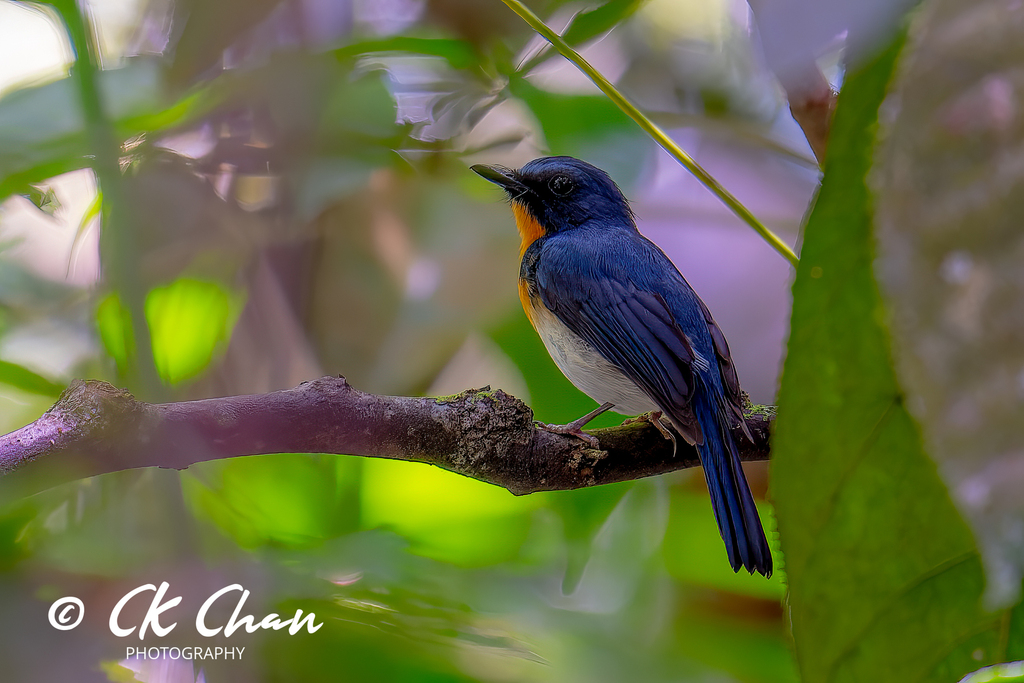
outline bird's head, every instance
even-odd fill
[[[561,156],[535,159],[518,170],[496,166],[474,165],[472,170],[505,190],[510,200],[523,241],[523,252],[536,239],[543,235],[569,230],[596,221],[609,225],[635,227],[633,213],[624,195],[606,172],[590,164],[572,157]]]

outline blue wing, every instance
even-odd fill
[[[637,273],[652,273],[666,267],[682,280],[668,259],[653,244],[654,254],[620,239],[609,240],[599,233],[586,241],[586,253],[580,253],[578,238],[566,250],[556,235],[544,241],[532,272],[527,277],[544,304],[572,331],[581,337],[612,363],[653,400],[690,443],[703,443],[703,436],[691,406],[695,382],[692,365],[698,357],[688,337],[678,323],[664,294],[645,287]]]
[[[570,240],[557,233],[537,244],[525,278],[543,302],[570,330],[584,339],[647,394],[691,443],[697,444],[716,517],[734,571],[742,566],[769,576],[772,569],[771,554],[728,426],[741,417],[739,384],[724,336],[711,317],[710,312],[660,249],[635,232],[621,233],[626,228],[603,227],[592,230],[577,228]]]

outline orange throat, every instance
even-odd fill
[[[519,296],[525,313],[533,326],[536,328],[536,324],[534,320],[533,311],[533,303],[530,296],[528,286],[526,281],[520,278],[519,283]]]
[[[520,255],[521,259],[530,245],[544,234],[544,229],[539,223],[526,206],[516,201],[512,201],[512,207],[516,222],[517,228],[521,238]]]
[[[544,234],[543,228],[525,205],[512,201],[512,207],[516,222],[517,228],[521,238],[520,253],[520,259],[522,259],[530,245]],[[526,280],[519,279],[519,294],[523,308],[532,325],[534,323],[533,306]]]

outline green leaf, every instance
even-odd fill
[[[1010,683],[1019,683],[1024,682],[1024,662],[1019,661],[1011,663],[984,668],[972,673],[963,679],[961,683],[987,683],[991,682]]]
[[[363,683],[471,683],[482,679],[460,672],[458,664],[465,656],[453,646],[460,644],[467,650],[471,643],[467,635],[493,631],[493,626],[486,631],[472,622],[472,615],[463,610],[431,604],[419,596],[399,594],[404,609],[395,609],[389,604],[397,599],[390,589],[368,594],[363,591],[344,590],[332,600],[291,601],[274,609],[283,614],[294,614],[296,607],[315,614],[325,626],[313,636],[278,637],[267,639],[261,656],[265,662],[268,680],[299,680],[319,683],[331,681],[357,681]]]
[[[53,217],[62,206],[53,189],[47,187],[45,191],[37,187],[31,187],[25,196],[41,211],[49,216]]]
[[[355,527],[355,507],[358,503],[358,471],[349,459],[328,455],[279,454],[268,456],[241,458],[204,463],[190,468],[181,477],[183,494],[194,514],[209,520],[243,547],[254,548],[266,544],[288,547],[306,547],[351,530]]]
[[[563,39],[570,45],[577,45],[597,36],[613,28],[619,23],[630,16],[640,8],[645,0],[610,0],[604,4],[594,9],[582,12],[575,17],[572,23],[562,35]]]
[[[99,302],[96,313],[97,327],[101,341],[109,356],[115,360],[119,371],[124,372],[127,367],[129,355],[134,353],[135,346],[131,331],[131,324],[130,313],[121,301],[116,293],[111,293]]]
[[[87,166],[88,145],[75,82],[68,77],[45,85],[16,91],[0,99],[0,198],[15,192],[30,192],[29,183],[37,182],[66,171]],[[103,72],[101,83],[113,118],[151,108],[157,96],[158,69],[153,61],[140,60],[125,68]]]
[[[593,9],[580,12],[574,16],[568,25],[561,34],[564,41],[569,45],[575,47],[610,30],[637,11],[645,0],[611,0]],[[551,56],[550,44],[546,46],[520,68],[520,72],[525,74],[530,72],[538,65]]]
[[[402,52],[443,58],[455,69],[469,69],[479,64],[479,58],[469,42],[448,38],[429,38],[409,36],[394,36],[385,38],[361,41],[347,45],[332,52],[339,61],[345,61],[368,54],[384,52]]]
[[[103,206],[103,194],[101,190],[97,190],[95,195],[83,214],[77,227],[76,231],[68,257],[68,274],[70,272],[76,256],[89,227],[92,222],[100,217]]]
[[[1014,612],[987,613],[979,603],[984,584],[981,564],[971,533],[953,505],[907,411],[894,374],[880,296],[872,271],[872,200],[865,181],[870,165],[879,106],[885,95],[902,42],[898,42],[847,78],[836,113],[822,188],[808,223],[794,287],[790,338],[782,381],[773,450],[772,489],[789,580],[792,627],[803,681],[951,681],[984,664],[1002,661],[1024,648]]]
[[[50,380],[20,365],[0,360],[0,382],[30,393],[56,397],[60,395],[66,386]]]
[[[216,354],[226,348],[244,302],[244,296],[231,291],[219,283],[182,277],[164,286],[153,288],[146,296],[145,314],[151,333],[153,355],[161,380],[171,386],[200,375],[212,361]],[[115,292],[103,299],[97,308],[97,324],[104,347],[122,371],[134,349],[129,313]]]
[[[8,572],[20,561],[31,555],[30,547],[23,537],[26,527],[37,514],[36,506],[37,500],[28,499],[19,501],[12,505],[0,507],[0,571]]]
[[[526,538],[530,525],[531,512],[541,504],[539,496],[516,497],[504,489],[424,464],[380,459],[369,459],[364,463],[361,496],[361,519],[366,528],[384,527],[395,531],[410,541],[414,551],[421,555],[465,566],[485,566],[513,558]]]
[[[754,683],[795,683],[799,680],[787,636],[783,628],[775,628],[751,619],[736,615],[706,614],[698,610],[686,611],[680,610],[675,636],[675,654],[685,656],[732,675],[736,680]],[[710,680],[723,680],[718,676]]]
[[[153,355],[161,380],[169,384],[177,384],[201,374],[213,359],[216,353],[226,347],[242,307],[244,297],[227,290],[222,284],[186,278],[180,278],[165,286],[154,288],[146,296],[145,313],[151,331]]]

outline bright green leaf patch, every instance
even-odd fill
[[[152,337],[154,362],[162,380],[173,385],[197,376],[210,364],[216,351],[226,345],[241,309],[241,302],[238,297],[218,283],[181,278],[166,286],[155,288],[147,294],[145,310]]]
[[[793,634],[803,681],[951,681],[986,663],[1002,662],[1024,644],[1009,628],[1012,615],[982,611],[983,574],[973,538],[953,505],[907,411],[893,371],[882,306],[872,271],[872,202],[865,181],[871,161],[878,111],[901,47],[895,44],[846,81],[833,125],[823,185],[808,224],[793,292],[794,306],[773,445],[772,489],[787,566]]]
[[[186,500],[197,515],[209,520],[244,548],[254,548],[267,544],[285,547],[309,547],[353,528],[351,504],[356,473],[342,465],[344,460],[332,455],[279,454],[267,456],[241,458],[195,465],[182,475],[182,485]]]
[[[129,354],[134,352],[134,341],[130,335],[131,325],[130,313],[115,292],[105,297],[98,305],[96,315],[98,329],[102,343],[110,357],[114,359],[118,368],[123,373],[127,367]]]
[[[230,291],[220,283],[181,278],[165,286],[154,288],[146,297],[145,312],[151,333],[154,359],[161,380],[170,385],[180,384],[201,374],[212,361],[216,353],[226,347],[244,302],[243,297]],[[101,339],[107,351],[122,369],[126,367],[128,357],[134,347],[131,331],[129,313],[115,293],[107,296],[97,308],[97,321]]]
[[[514,558],[529,532],[532,513],[541,503],[538,496],[516,497],[504,489],[427,465],[371,458],[364,465],[361,518],[364,528],[387,527],[411,541],[413,550],[422,555],[467,566],[485,566]]]
[[[1017,662],[987,667],[973,673],[962,679],[962,683],[987,683],[991,682],[1008,683],[1017,683],[1024,682],[1024,662],[1018,661]]]

